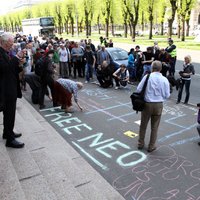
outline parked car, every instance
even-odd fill
[[[111,64],[114,66],[115,70],[118,69],[121,64],[125,64],[127,67],[128,63],[128,52],[125,50],[120,48],[114,47],[113,47],[106,48],[107,51],[109,55]]]

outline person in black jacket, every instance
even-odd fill
[[[185,90],[186,94],[184,104],[188,104],[189,99],[190,95],[190,89],[191,79],[191,75],[194,75],[195,73],[194,67],[192,63],[191,62],[191,56],[189,55],[185,56],[184,59],[183,70],[179,72],[180,76],[181,76],[180,81],[179,89],[178,94],[177,104],[180,103],[182,96],[182,94],[184,86],[185,86]]]
[[[19,72],[21,71],[19,66],[24,62],[25,62],[23,58],[23,52],[18,52],[17,55],[11,58],[8,55],[8,53],[12,47],[14,42],[14,36],[8,33],[4,33],[0,38],[0,95],[0,99],[1,111],[3,111],[3,124],[4,128],[3,133],[3,139],[6,139],[6,147],[20,148],[24,147],[24,144],[14,139],[21,136],[21,134],[17,134],[13,132],[15,120],[16,104],[17,98],[21,98],[22,96],[19,79]]]
[[[54,78],[53,78],[55,71],[55,66],[52,60],[54,54],[54,50],[49,50],[43,58],[42,65],[43,68],[41,74],[40,73],[41,87],[39,93],[39,107],[40,109],[44,109],[45,108],[44,101],[45,94],[48,92],[47,87],[47,86],[49,87],[51,92],[51,96],[53,96],[54,84]]]
[[[97,80],[99,81],[100,87],[104,88],[113,87],[113,82],[112,75],[114,71],[114,70],[113,66],[106,61],[103,61],[102,65],[101,66],[99,65],[97,69]]]

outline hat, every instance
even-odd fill
[[[173,39],[169,38],[168,41],[169,42],[173,43]]]

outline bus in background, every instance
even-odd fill
[[[41,36],[39,37],[48,36],[53,36],[55,31],[54,22],[54,18],[52,17],[41,17],[37,18],[33,18],[27,19],[22,20],[22,27],[23,33],[24,35],[28,35],[31,34],[33,36]]]

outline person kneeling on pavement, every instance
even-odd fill
[[[111,86],[112,88],[113,86],[113,82],[112,77],[113,71],[114,71],[112,66],[110,64],[109,65],[107,61],[103,61],[102,65],[99,65],[97,69],[97,79],[99,82],[100,83],[100,87],[107,88]]]
[[[61,107],[63,110],[64,108],[66,113],[71,113],[73,112],[72,107],[72,95],[74,96],[74,100],[81,111],[83,110],[83,109],[78,102],[77,94],[79,89],[82,89],[83,85],[81,82],[76,82],[68,79],[58,78],[54,83],[54,89],[53,100],[56,105],[61,105]]]
[[[126,87],[129,80],[129,72],[126,67],[126,65],[122,64],[121,64],[119,68],[113,73],[113,76],[115,80],[116,85],[115,89],[119,89],[120,85],[124,87]]]

